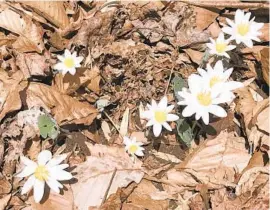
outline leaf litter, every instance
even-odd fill
[[[161,1],[135,1],[131,2],[119,1],[80,1],[3,2],[0,6],[0,73],[0,162],[1,166],[0,209],[80,209],[231,209],[269,209],[269,31],[269,6],[264,2],[231,0],[226,2],[192,1],[171,2]],[[242,82],[245,86],[234,91],[236,98],[232,103],[222,106],[228,113],[226,118],[211,117],[209,125],[205,125],[201,120],[197,121],[194,117],[182,117],[183,108],[176,103],[184,99],[177,93],[188,87],[190,75],[196,73],[198,67],[205,69],[208,62],[218,62],[218,57],[212,56],[206,45],[212,37],[216,40],[226,23],[226,18],[233,19],[239,8],[251,12],[256,21],[264,23],[259,37],[262,42],[256,42],[252,49],[241,44],[236,50],[229,52],[231,59],[223,57],[224,67],[234,69],[230,79]],[[73,175],[73,179],[62,182],[63,188],[59,195],[46,187],[42,202],[36,204],[32,191],[22,196],[21,191],[27,179],[16,178],[16,174],[21,170],[20,157],[26,156],[35,161],[42,150],[49,150],[54,155],[67,154],[66,162],[71,166],[67,169]],[[158,102],[165,94],[169,105],[175,105],[172,113],[179,116],[178,120],[169,124],[172,131],[163,130],[161,135],[156,138],[143,117],[143,112],[147,110],[146,103],[150,104],[152,99]],[[74,75],[58,73],[53,67],[64,54],[65,48],[84,58]],[[137,148],[130,146],[126,152],[123,137],[137,140],[144,149],[144,156],[131,158],[127,152]]]

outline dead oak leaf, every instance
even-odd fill
[[[114,147],[109,147],[102,145],[93,145],[87,144],[92,156],[88,156],[86,162],[77,165],[77,166],[73,171],[77,173],[76,178],[79,181],[71,185],[73,192],[75,205],[81,210],[87,210],[91,207],[97,207],[101,205],[102,201],[117,191],[118,188],[125,187],[134,181],[138,184],[141,180],[144,174],[142,170],[142,163],[139,159],[134,163],[126,153],[124,148]],[[106,192],[108,188],[108,194]]]
[[[27,83],[21,83],[23,77],[22,73],[18,71],[10,77],[8,75],[5,71],[0,69],[0,88],[1,86],[0,93],[0,121],[4,118],[7,113],[20,109],[22,104],[21,102],[20,93],[25,87]]]
[[[85,124],[90,125],[96,116],[98,111],[91,105],[86,102],[81,102],[69,96],[62,93],[56,89],[50,86],[44,84],[36,83],[30,83],[27,89],[26,94],[26,102],[29,108],[36,106],[42,107],[46,109],[50,112],[51,111],[54,116],[55,120],[61,125],[66,124],[73,124],[71,123],[80,124]]]
[[[57,89],[62,93],[69,94],[74,92],[79,88],[82,86],[88,87],[88,88],[96,93],[99,93],[100,89],[99,88],[99,83],[101,78],[99,68],[95,66],[91,69],[89,69],[81,68],[77,69],[77,73],[73,76],[74,75],[67,74],[64,76],[61,74],[57,74],[53,82],[53,86]]]
[[[23,4],[30,7],[31,8],[37,13],[45,18],[51,22],[58,27],[62,29],[66,28],[69,24],[69,20],[64,7],[64,2],[56,1],[24,1]]]
[[[4,9],[0,14],[0,27],[4,28],[14,33],[19,35],[19,37],[12,45],[14,48],[21,52],[27,52],[36,51],[40,53],[41,53],[44,48],[44,45],[42,39],[43,34],[43,30],[38,24],[34,24],[29,18],[25,17],[23,17],[9,8]]]

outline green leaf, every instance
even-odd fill
[[[57,137],[60,132],[59,133],[59,128],[55,120],[49,116],[45,114],[38,117],[38,125],[40,132],[40,136],[41,134],[42,138],[46,138],[49,137],[53,139],[57,138]]]
[[[180,116],[180,119],[176,121],[177,125],[177,131],[180,138],[182,142],[184,142],[189,148],[191,144],[192,139],[193,141],[193,136],[192,129],[188,123],[187,122],[186,118]],[[173,82],[173,86],[174,94],[178,102],[179,101],[183,99],[178,95],[178,92],[182,90],[183,87],[187,87],[187,83],[183,78],[176,75],[172,81]]]
[[[178,76],[177,74],[172,81],[173,82],[173,86],[174,94],[177,100],[180,101],[181,99],[181,98],[178,94],[178,92],[182,90],[183,87],[187,87],[187,83],[183,78]]]

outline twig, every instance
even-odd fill
[[[114,178],[116,174],[117,169],[115,168],[112,175],[109,183],[104,196],[101,204],[103,204],[105,201],[107,197],[112,184]]]
[[[175,66],[174,65],[171,69],[169,78],[165,91],[164,95],[166,95],[168,90],[171,79],[173,72]]]
[[[119,135],[123,140],[123,137],[121,133],[120,132],[120,131],[117,126],[108,114],[104,111],[103,112],[107,118],[108,118],[115,128],[119,134]],[[114,142],[115,141],[111,142],[113,145]]]
[[[216,8],[221,7],[238,8],[244,9],[245,8],[269,8],[269,4],[267,3],[259,2],[261,3],[241,2],[231,2],[233,1],[222,2],[207,0],[203,1],[195,0],[180,0],[180,2],[182,2],[196,6],[207,7],[214,7]]]

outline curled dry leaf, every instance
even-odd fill
[[[80,124],[85,124],[90,125],[96,116],[98,111],[91,105],[86,102],[80,102],[73,98],[67,95],[63,94],[56,89],[47,85],[39,83],[30,83],[27,89],[26,94],[27,94],[26,98],[26,102],[29,108],[35,106],[39,106],[45,108],[49,112],[51,111],[54,117],[58,124],[73,124],[71,123]]]
[[[0,210],[5,210],[8,203],[11,197],[11,194],[9,194],[0,199]]]
[[[53,83],[53,87],[57,88],[61,93],[70,94],[74,92],[79,88],[82,86],[87,87],[97,93],[99,92],[99,82],[101,77],[100,76],[100,72],[99,70],[96,66],[91,69],[79,68],[78,68],[76,73],[74,76],[69,74],[67,74],[64,76],[60,73],[55,76]]]
[[[49,192],[49,190],[45,188],[45,194],[44,198],[46,198],[46,201],[45,199],[40,203],[36,203],[33,198],[33,196],[30,197],[28,201],[28,202],[31,206],[31,210],[73,210],[74,204],[74,200],[72,191],[70,187],[70,185],[64,185],[64,190],[59,194],[56,193],[52,191]]]
[[[41,55],[34,53],[24,54],[20,53],[22,54],[18,54],[16,58],[16,63],[24,75],[25,79],[29,78],[32,76],[46,76],[46,72],[47,74],[49,71],[49,66],[50,66],[48,62],[46,62],[46,58],[45,55]]]
[[[251,156],[250,156],[245,148],[245,142],[244,138],[234,136],[234,134],[223,131],[216,138],[212,140],[207,140],[204,142],[181,163],[173,169],[169,170],[166,175],[169,182],[176,184],[179,186],[195,186],[200,183],[207,184],[208,188],[212,189],[211,188],[222,185],[223,186],[234,186],[233,182],[236,171],[241,172],[246,166]]]
[[[74,170],[77,174],[76,178],[79,180],[75,184],[71,185],[73,192],[74,196],[74,202],[78,209],[83,210],[87,210],[91,207],[97,207],[101,205],[103,199],[116,192],[119,187],[125,187],[133,181],[139,184],[144,174],[141,168],[142,164],[139,160],[133,163],[130,157],[125,152],[124,148],[113,147],[109,147],[102,145],[93,145],[95,146],[89,144],[88,147],[91,153],[91,156],[88,156],[86,162],[78,165]],[[110,183],[111,179],[113,181]],[[108,193],[105,192],[108,190]]]
[[[64,2],[56,1],[24,1],[23,4],[28,6],[30,7],[36,12],[51,22],[58,27],[62,29],[63,29],[69,25],[69,20],[64,7]]]
[[[0,93],[0,121],[4,118],[7,113],[20,109],[22,104],[21,102],[20,93],[25,87],[27,85],[24,83],[19,83],[22,81],[23,77],[22,73],[18,71],[10,77],[8,75],[5,71],[0,69],[0,88],[1,86]]]
[[[196,25],[198,30],[202,31],[207,28],[210,24],[212,24],[219,15],[220,10],[218,9],[212,8],[211,10],[209,9],[204,8],[200,7],[193,6],[192,8],[196,14]]]
[[[11,44],[15,42],[17,37],[11,34],[7,35],[5,35],[5,34],[1,32],[0,35],[0,46],[6,45],[7,46],[13,45]]]
[[[35,25],[29,18],[28,18],[20,16],[19,14],[15,12],[8,8],[5,9],[5,10],[0,13],[0,27],[2,27],[10,31],[19,35],[19,37],[12,45],[14,48],[21,52],[27,52],[36,51],[40,53],[41,53],[44,48],[44,45],[42,40],[43,32],[42,28],[36,23]]]
[[[152,199],[151,194],[155,194],[159,192],[160,192],[152,183],[151,181],[145,180],[143,179],[140,183],[131,194],[128,198],[126,202],[127,203],[129,208],[132,209],[140,208],[145,209],[150,209],[167,210],[169,207],[169,201],[165,199]],[[124,202],[123,207],[124,210],[126,205],[126,204]]]

